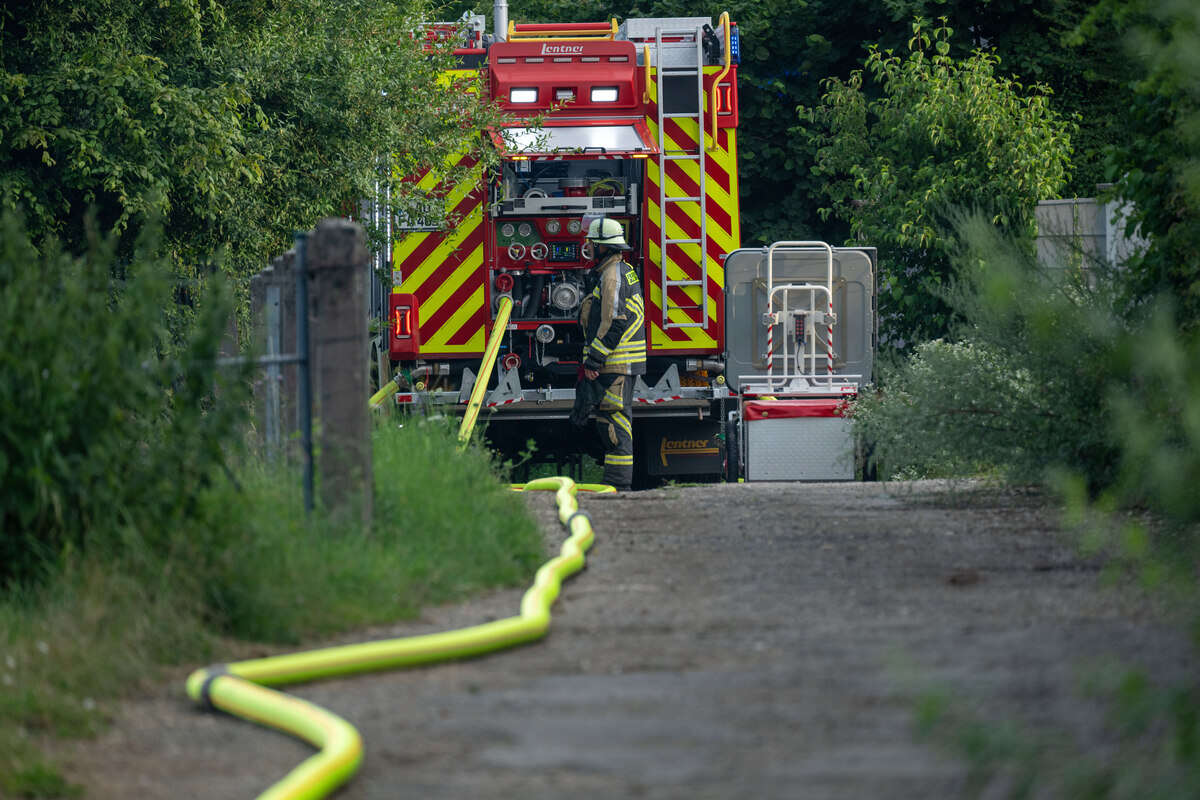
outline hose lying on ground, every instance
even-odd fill
[[[562,581],[584,567],[584,555],[595,539],[588,515],[578,509],[576,484],[566,477],[531,480],[522,489],[555,491],[559,518],[569,534],[556,557],[543,564],[523,597],[518,616],[452,631],[336,647],[219,665],[197,670],[187,679],[187,693],[196,702],[299,737],[320,750],[259,796],[259,800],[323,798],[353,776],[362,761],[362,741],[356,729],[337,715],[299,698],[266,688],[323,678],[456,659],[510,647],[542,637],[549,628],[549,610],[560,591]]]

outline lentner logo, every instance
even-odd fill
[[[548,44],[543,43],[541,51],[541,55],[578,55],[582,54],[584,49],[582,45]]]
[[[672,440],[663,436],[660,445],[660,456],[662,465],[667,467],[667,459],[669,455],[713,455],[719,453],[719,448],[709,439],[685,440]]]

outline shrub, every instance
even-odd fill
[[[855,405],[854,416],[862,434],[873,443],[875,459],[885,476],[900,472],[935,475],[968,474],[994,469],[1010,480],[1036,483],[1046,479],[1048,467],[1061,466],[1082,473],[1093,488],[1112,482],[1118,457],[1105,424],[1107,389],[1112,381],[1121,379],[1115,357],[1122,343],[1132,335],[1110,310],[1111,280],[1099,264],[1087,273],[1047,269],[1037,264],[1025,247],[1009,242],[985,218],[969,217],[961,220],[957,279],[942,296],[963,319],[954,341],[936,340],[919,345],[909,358],[885,365],[881,371],[881,393],[865,397]]]
[[[225,382],[222,401],[216,402],[216,355],[231,303],[220,285],[203,300],[191,334],[182,343],[169,341],[164,315],[174,302],[168,266],[156,256],[157,238],[152,229],[139,238],[133,263],[116,263],[117,240],[93,238],[88,254],[73,257],[50,241],[39,254],[14,215],[0,218],[0,409],[0,583],[32,581],[57,564],[65,551],[108,549],[116,553],[170,547],[170,530],[196,511],[194,494],[224,468],[225,450],[244,414],[237,401],[237,377]]]

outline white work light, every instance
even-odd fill
[[[592,87],[590,96],[592,102],[601,103],[616,102],[618,98],[618,87]]]
[[[538,96],[538,90],[535,86],[531,88],[513,88],[510,92],[510,102],[516,104],[527,104],[537,102]]]

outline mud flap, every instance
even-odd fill
[[[712,419],[703,421],[691,420],[642,421],[634,428],[637,432],[635,461],[646,476],[652,479],[684,478],[689,479],[722,477],[725,471],[725,443],[721,434],[721,422]]]

